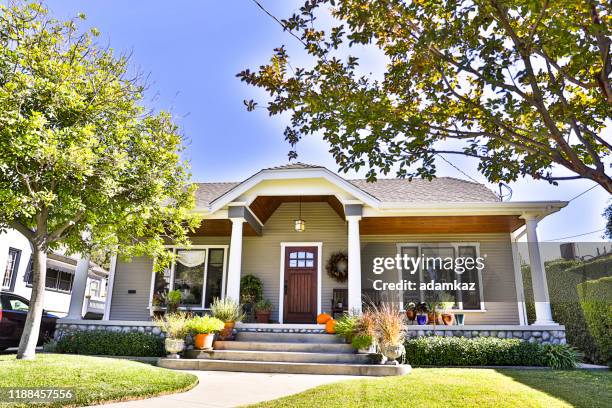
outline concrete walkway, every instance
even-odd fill
[[[209,371],[184,371],[199,377],[199,384],[193,389],[187,392],[140,400],[109,404],[104,405],[105,408],[154,408],[158,407],[205,408],[236,407],[274,399],[301,392],[310,388],[325,384],[351,379],[368,378],[351,376],[327,375],[281,374],[252,373]]]

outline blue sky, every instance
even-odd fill
[[[274,48],[286,44],[291,54],[300,55],[300,45],[249,0],[214,1],[180,0],[169,1],[145,0],[46,0],[53,15],[59,18],[69,18],[82,11],[88,16],[84,27],[94,26],[101,30],[100,44],[108,43],[117,51],[133,51],[132,62],[143,71],[150,73],[150,92],[146,103],[153,108],[169,110],[177,117],[177,122],[189,141],[185,155],[190,160],[194,181],[240,181],[262,168],[286,163],[289,146],[284,142],[283,131],[288,122],[282,117],[268,117],[265,111],[246,112],[241,101],[262,96],[260,92],[241,83],[234,75],[244,68],[255,68],[266,62]],[[606,224],[601,214],[610,197],[603,188],[597,187],[570,203],[565,209],[541,222],[539,230],[541,241],[603,229]],[[527,179],[512,184],[513,201],[532,200],[569,200],[595,184],[590,181],[567,181],[557,187]],[[324,165],[335,172],[335,163],[323,141],[314,136],[305,139],[298,145],[299,161]],[[288,17],[301,3],[293,0],[261,0],[278,17]],[[469,160],[451,157],[452,163],[476,180],[485,181],[477,172],[475,164]],[[463,174],[440,160],[439,175],[466,178]],[[362,66],[375,68],[381,61],[369,55],[363,55]],[[599,241],[602,233],[598,232],[573,239],[584,241]],[[360,177],[358,173],[347,177]]]

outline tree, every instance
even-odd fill
[[[612,239],[612,204],[608,205],[610,206],[607,206],[602,215],[606,220],[606,226],[604,230],[604,238]]]
[[[45,285],[47,251],[62,246],[71,253],[90,253],[101,248],[111,248],[121,256],[127,257],[145,254],[156,257],[160,266],[169,260],[163,245],[169,240],[179,243],[187,243],[186,233],[198,222],[187,212],[193,204],[193,189],[187,185],[189,175],[186,163],[181,160],[182,138],[168,113],[146,111],[141,104],[144,89],[141,75],[129,73],[127,56],[114,56],[113,50],[100,48],[93,43],[97,30],[79,33],[76,20],[58,21],[48,16],[48,10],[39,4],[13,3],[0,9],[0,229],[14,228],[27,237],[33,246],[33,279],[30,307],[16,358],[33,358],[38,337]]]
[[[285,20],[276,20],[299,41],[313,60],[311,65],[302,67],[292,66],[285,46],[275,49],[270,63],[254,71],[247,69],[237,75],[246,83],[263,89],[271,96],[266,107],[271,116],[289,112],[291,125],[284,132],[292,147],[305,135],[321,132],[342,171],[368,166],[368,179],[374,179],[379,172],[386,174],[396,168],[399,176],[432,178],[435,174],[435,155],[458,154],[478,159],[478,170],[491,182],[512,181],[526,175],[555,184],[560,180],[583,178],[594,180],[612,194],[612,179],[609,174],[611,143],[602,133],[612,113],[611,3],[594,0],[449,0],[445,1],[363,0],[307,0],[298,13]],[[361,73],[358,58],[347,54],[357,47],[374,49],[385,56],[387,64],[381,77]],[[333,21],[330,29],[317,29],[317,16],[324,14],[323,6],[330,6]],[[257,102],[244,100],[248,110],[254,110]]]

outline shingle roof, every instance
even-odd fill
[[[404,179],[379,179],[375,182],[369,183],[365,179],[347,180],[353,185],[383,202],[425,203],[440,202],[496,202],[500,201],[499,197],[484,185],[452,177],[439,177],[432,180],[419,179],[415,178],[411,181]],[[200,208],[209,206],[212,201],[224,194],[241,183],[237,182],[224,182],[222,183],[196,183],[198,187],[196,194],[196,206]],[[324,167],[300,163],[295,163],[286,165],[269,168],[265,170],[303,169],[310,168],[322,168]]]
[[[355,186],[367,192],[383,202],[427,203],[436,202],[495,202],[500,201],[499,197],[489,189],[485,185],[451,177],[440,177],[430,180],[415,178],[411,181],[404,179],[379,179],[375,182],[369,184],[365,179],[349,180]]]

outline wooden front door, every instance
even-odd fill
[[[285,254],[284,289],[284,304],[283,323],[315,323],[317,311],[317,281],[318,247],[285,247]]]

